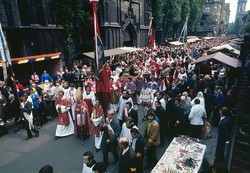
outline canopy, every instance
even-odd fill
[[[207,40],[214,39],[216,37],[203,37],[203,39]]]
[[[58,53],[44,54],[32,56],[29,56],[17,58],[11,58],[12,65],[18,64],[22,64],[30,62],[48,60],[52,59],[56,59],[60,57],[61,52],[56,52]],[[0,67],[2,66],[2,62],[0,59]]]
[[[120,47],[118,48],[111,49],[105,50],[104,51],[105,58],[106,57],[117,55],[128,53],[133,52],[141,49],[137,48],[131,47]],[[94,59],[94,52],[86,52],[82,54],[86,56],[87,56],[93,59]]]
[[[235,54],[236,55],[240,55],[240,51],[234,48],[229,44],[223,44],[225,45],[221,45],[216,47],[211,48],[209,51],[214,51],[212,52],[219,51],[220,51],[225,49],[229,51],[231,53]]]
[[[174,42],[169,42],[169,44],[177,46],[179,46],[185,44],[179,41],[172,41]]]
[[[214,59],[230,66],[235,68],[240,67],[241,67],[241,63],[238,59],[230,57],[220,52],[216,52],[218,53],[210,54],[212,55],[203,56],[192,62],[190,63],[192,64],[196,64],[207,60]]]
[[[196,37],[193,38],[189,38],[187,39],[187,43],[193,43],[197,41],[202,40],[197,37],[195,38]]]

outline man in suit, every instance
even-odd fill
[[[117,144],[118,142],[117,138],[118,138],[120,134],[120,130],[119,125],[113,118],[115,111],[113,110],[109,110],[107,113],[107,118],[104,122],[100,124],[100,131],[104,131],[101,143],[101,149],[103,152],[103,159],[105,164],[107,165],[109,164],[108,157],[108,152],[110,152],[113,154],[114,158],[114,160],[113,165],[117,164],[119,159],[117,148]]]
[[[136,164],[134,154],[129,145],[129,142],[127,138],[125,136],[124,138],[120,138],[119,143],[122,151],[120,159],[119,168],[119,173],[133,173],[137,172],[136,169]]]
[[[138,128],[133,128],[131,129],[131,133],[132,139],[131,146],[134,151],[136,159],[136,172],[139,173],[143,173],[143,163],[144,155],[145,141],[141,134],[139,133]]]
[[[20,124],[21,118],[20,109],[20,105],[19,101],[15,98],[14,94],[10,94],[8,98],[7,111],[9,115],[9,117],[12,117],[16,119],[14,119],[15,123],[15,128],[14,132],[16,133],[17,132],[21,129],[21,122]]]
[[[217,143],[215,157],[215,163],[217,163],[222,162],[224,158],[224,154],[225,146],[226,142],[230,140],[232,124],[231,119],[231,113],[229,109],[225,107],[223,107],[220,111],[220,117],[221,115],[220,122],[218,128]]]
[[[32,133],[31,132],[31,131],[35,133],[36,137],[40,136],[39,135],[39,131],[35,129],[34,125],[33,127],[32,109],[32,103],[27,100],[28,99],[28,95],[24,95],[22,98],[22,102],[23,101],[20,106],[21,112],[22,117],[23,115],[23,124],[27,132],[28,136],[26,139],[27,140],[33,137]]]
[[[136,125],[137,127],[138,123],[138,115],[137,111],[132,108],[132,103],[131,102],[127,102],[126,105],[127,112],[127,116],[132,118],[134,123],[134,125]]]
[[[156,101],[155,104],[156,107],[155,112],[156,116],[159,118],[160,122],[160,132],[161,144],[158,146],[161,147],[164,145],[164,132],[166,124],[166,112],[162,106],[161,107],[161,103],[160,101]]]
[[[160,143],[160,126],[156,120],[155,119],[155,115],[153,111],[149,111],[149,112],[147,115],[147,120],[144,132],[144,137],[146,141],[146,156],[147,164],[144,168],[145,170],[149,169],[153,166],[158,162],[156,155],[156,149],[157,147]]]

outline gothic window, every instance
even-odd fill
[[[31,0],[28,2],[30,2],[31,18],[32,24],[36,24],[45,25],[44,10],[43,12],[42,0]]]

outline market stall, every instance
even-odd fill
[[[182,137],[178,137],[174,138],[164,154],[157,164],[151,172],[152,173],[198,173],[199,169],[200,169],[205,152],[206,148],[206,146],[196,142],[191,138],[184,136],[180,136]]]

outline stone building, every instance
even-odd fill
[[[103,42],[106,49],[114,48],[124,46],[129,46],[142,47],[147,45],[148,41],[148,31],[149,19],[151,12],[151,0],[142,0],[144,1],[138,0],[100,0],[98,7],[98,15],[101,31]]]
[[[198,35],[207,36],[215,36],[225,34],[226,30],[226,29],[228,26],[230,14],[230,5],[229,3],[225,3],[225,0],[204,0],[203,11],[203,15],[201,21],[201,25],[198,31]]]
[[[58,26],[55,16],[48,6],[48,0],[0,0],[0,20],[2,24],[3,30],[7,40],[10,51],[11,57],[21,57],[33,55],[52,53],[61,51],[63,47],[62,34],[62,27]]]
[[[237,18],[242,18],[245,12],[247,0],[238,0],[238,2],[236,16],[235,20],[239,19]]]

